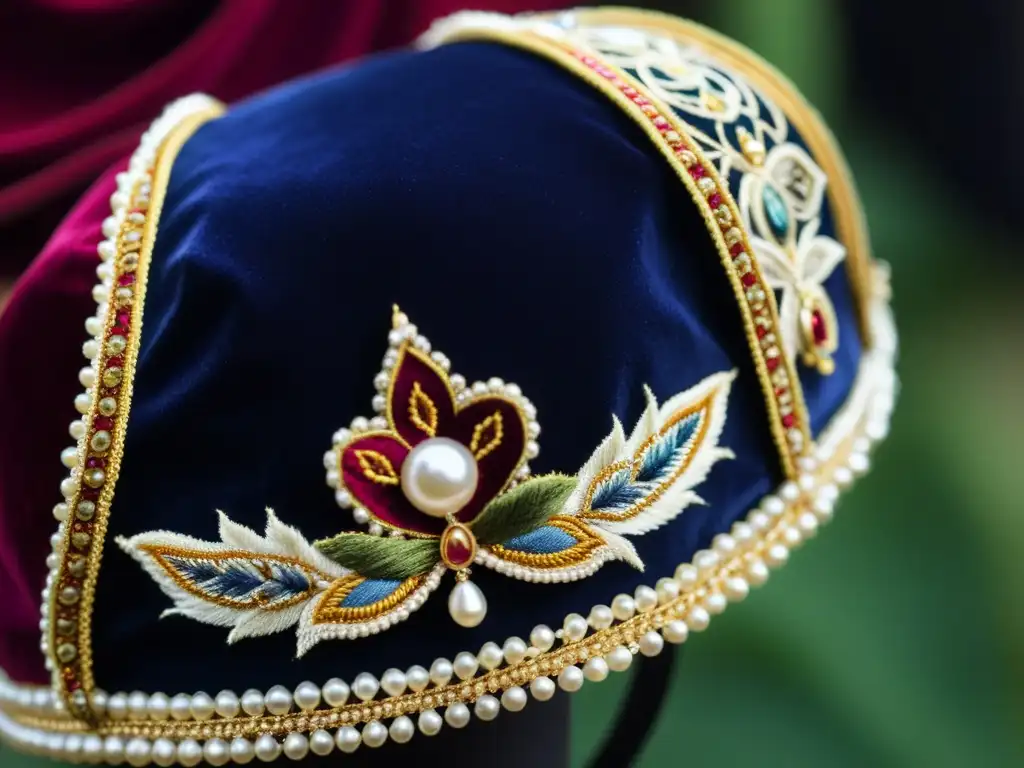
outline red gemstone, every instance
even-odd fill
[[[83,489],[81,492],[81,498],[92,501],[96,501],[99,497],[99,493],[98,489]]]
[[[99,430],[110,430],[113,426],[112,418],[100,416],[93,421],[93,426]]]
[[[118,326],[126,327],[130,326],[131,316],[131,312],[119,312],[116,318]]]
[[[779,357],[773,357],[771,358],[767,358],[766,363],[767,367],[769,371],[774,371],[778,368],[779,362]]]
[[[452,536],[446,544],[446,557],[447,561],[456,566],[462,566],[469,563],[472,553],[471,548],[465,543]]]
[[[647,105],[651,103],[650,100],[642,96],[638,96],[633,99],[634,103],[641,106]]]
[[[722,198],[720,194],[716,192],[708,199],[709,204],[712,209],[716,209],[719,208],[722,202]]]
[[[626,95],[630,97],[636,96],[638,92],[634,88],[630,87],[627,87],[621,90]]]
[[[450,568],[461,569],[471,564],[475,555],[476,544],[472,532],[464,526],[459,524],[455,524],[448,527],[442,536],[441,543],[444,561]]]
[[[742,242],[738,242],[730,247],[729,252],[734,258],[739,256],[740,254],[744,252],[744,247]]]
[[[782,422],[786,428],[790,428],[794,425],[795,421],[794,415],[791,413],[784,416],[783,415]]]
[[[778,387],[774,391],[776,398],[781,398],[788,390],[784,387]]]
[[[123,286],[132,285],[135,281],[135,274],[124,274],[119,277],[118,281],[119,285]]]
[[[105,462],[102,458],[96,457],[90,457],[87,461],[87,468],[105,468]]]
[[[813,338],[816,345],[823,345],[828,339],[828,333],[827,324],[823,315],[820,310],[815,309],[812,313],[811,318],[811,326]]]
[[[700,165],[693,165],[689,170],[691,176],[695,179],[699,179],[705,176],[705,169]]]
[[[744,286],[749,287],[755,284],[756,280],[756,277],[753,272],[747,272],[740,278]]]
[[[657,127],[662,130],[667,130],[669,127],[669,123],[663,116],[659,115],[653,119],[653,124]]]
[[[756,328],[756,334],[759,339],[763,338],[767,334],[767,330],[764,326],[758,325]]]
[[[112,357],[107,360],[106,364],[108,368],[123,368],[123,359],[120,357]]]

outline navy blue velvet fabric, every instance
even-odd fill
[[[427,53],[396,53],[274,90],[202,128],[184,147],[173,171],[150,276],[143,340],[122,473],[112,513],[109,537],[162,529],[217,540],[216,508],[261,531],[267,505],[312,540],[355,527],[325,484],[321,459],[334,431],[358,415],[368,415],[395,301],[470,381],[497,376],[518,383],[537,406],[543,431],[534,470],[575,472],[609,430],[614,412],[630,427],[641,413],[646,382],[662,400],[721,370],[739,369],[721,442],[735,451],[737,459],[719,463],[699,491],[709,504],[692,508],[658,534],[633,538],[648,573],[615,562],[575,585],[527,584],[478,568],[473,577],[489,598],[489,616],[475,631],[457,627],[446,614],[451,578],[406,623],[369,639],[324,642],[296,661],[294,631],[226,645],[227,630],[180,617],[157,620],[170,601],[138,565],[108,540],[94,620],[96,677],[108,689],[181,691],[258,688],[424,663],[550,623],[665,575],[756,504],[782,480],[762,400],[730,286],[693,202],[641,131],[598,92],[548,62],[493,44],[461,44]],[[847,396],[859,351],[847,278],[838,270],[827,285],[839,315],[844,342],[832,377],[803,373],[814,424],[820,426]]]

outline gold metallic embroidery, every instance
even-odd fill
[[[141,185],[132,190],[129,210],[144,210],[144,221],[140,224],[130,213],[116,239],[115,272],[102,338],[108,340],[120,313],[128,312],[131,330],[122,354],[123,364],[117,368],[105,367],[109,352],[106,342],[97,358],[97,370],[104,371],[101,382],[108,389],[119,385],[109,437],[110,443],[105,455],[104,477],[101,490],[89,513],[90,531],[76,530],[77,525],[71,517],[65,529],[64,562],[54,570],[54,586],[49,608],[50,627],[49,644],[53,657],[55,685],[70,712],[88,721],[95,719],[86,696],[93,688],[91,620],[108,519],[123,456],[126,428],[141,337],[142,317],[149,266],[167,186],[174,161],[182,146],[200,126],[223,113],[223,106],[214,105],[188,115],[170,131],[157,153],[147,203],[142,202]],[[62,610],[57,598],[65,591],[59,587],[79,569],[75,564],[84,553],[86,560],[85,575],[81,577],[76,600],[77,644],[75,659],[70,664],[56,656],[56,650],[62,643],[57,636]],[[99,412],[102,389],[98,384],[93,390],[90,414]],[[80,486],[68,501],[69,510],[81,509],[82,490]],[[121,280],[121,276],[130,274],[133,278]]]
[[[354,701],[339,707],[277,716],[269,715],[185,722],[167,721],[155,722],[145,718],[122,720],[104,719],[94,731],[101,736],[208,740],[212,738],[255,738],[266,733],[280,736],[290,733],[307,733],[320,728],[332,728],[407,715],[457,703],[470,704],[484,694],[495,694],[514,686],[524,686],[541,676],[556,677],[562,669],[605,654],[617,645],[632,646],[648,631],[661,629],[671,621],[685,617],[710,593],[720,591],[729,578],[743,575],[752,562],[761,562],[773,545],[786,542],[786,534],[811,507],[812,497],[803,495],[787,503],[783,513],[771,518],[770,526],[759,532],[749,546],[722,560],[713,568],[698,570],[698,581],[676,598],[606,629],[596,631],[581,640],[560,645],[515,664],[502,667],[470,679],[368,702]],[[836,470],[844,465],[856,441],[862,438],[868,418],[860,418],[848,435],[837,447],[832,458],[810,473],[822,483],[830,482]],[[87,724],[69,719],[66,715],[46,716],[11,713],[20,724],[54,733],[83,733],[89,730]]]
[[[573,566],[587,561],[595,550],[604,545],[604,541],[600,538],[587,526],[574,518],[562,516],[553,516],[546,521],[545,525],[557,528],[575,539],[576,543],[566,550],[554,553],[531,553],[513,549],[500,545],[492,545],[490,549],[497,556],[512,563],[538,569],[555,569]]]
[[[470,451],[478,461],[486,456],[501,445],[504,435],[502,415],[500,411],[496,411],[491,415],[487,417],[475,426],[470,446]]]
[[[436,405],[423,391],[417,380],[413,386],[408,405],[410,421],[431,438],[435,436],[438,422],[438,414]]]
[[[658,102],[643,84],[620,69],[602,61],[601,67],[638,93],[643,94],[649,103],[639,107],[618,88],[581,60],[583,56],[600,61],[593,53],[582,54],[570,46],[533,31],[510,31],[481,27],[459,29],[445,38],[444,43],[479,39],[492,40],[534,53],[556,63],[585,81],[604,94],[632,118],[651,139],[681,180],[705,220],[736,298],[769,416],[770,427],[785,475],[792,479],[798,476],[797,459],[811,449],[810,424],[799,381],[792,363],[785,356],[769,362],[761,338],[780,326],[774,291],[763,289],[768,284],[754,260],[737,258],[735,265],[728,240],[736,247],[742,246],[743,255],[753,252],[746,233],[737,225],[723,233],[708,196],[690,170],[697,164],[703,171],[701,176],[714,182],[715,194],[721,197],[718,209],[729,208],[729,218],[738,224],[742,219],[728,186],[722,182],[716,169],[689,135],[684,124],[671,109],[657,107]],[[793,400],[784,416],[780,409],[777,391],[784,391]],[[665,132],[653,126],[648,108],[652,108],[665,122]],[[675,138],[687,137],[683,151],[668,142],[669,132]],[[744,279],[749,276],[755,278],[749,288]]]
[[[355,588],[367,580],[359,575],[350,575],[334,581],[319,599],[313,613],[312,624],[341,624],[360,623],[374,619],[392,610],[425,582],[427,576],[423,575],[406,579],[398,588],[383,599],[368,605],[353,607],[342,607],[341,604]]]
[[[390,376],[386,393],[386,415],[390,432],[399,441],[408,448],[411,448],[398,429],[394,417],[393,410],[396,406],[394,389],[398,372],[402,369],[403,358],[407,355],[414,357],[422,363],[432,369],[436,376],[443,382],[450,401],[454,405],[456,401],[455,393],[451,386],[448,374],[437,365],[428,355],[424,354],[417,349],[408,341],[404,341],[398,349],[397,359],[390,371]],[[409,403],[409,412],[411,416],[414,412],[412,399],[418,386],[416,381]],[[427,398],[434,410],[435,430],[437,414],[436,405],[431,399]],[[430,421],[424,421],[428,426]],[[421,425],[415,425],[422,429]]]
[[[365,477],[375,483],[382,485],[399,485],[399,478],[390,460],[379,452],[367,449],[355,449],[354,454]]]
[[[329,575],[312,570],[307,563],[299,559],[270,554],[258,554],[246,550],[214,552],[198,549],[145,545],[138,548],[148,553],[180,588],[206,601],[238,610],[250,610],[258,607],[265,611],[278,611],[305,602],[316,590],[315,580],[326,581],[330,579]],[[307,578],[309,586],[306,591],[276,603],[268,599],[261,589],[245,601],[212,594],[193,581],[183,576],[179,568],[167,560],[171,557],[216,564],[232,561],[243,561],[254,568],[266,579],[273,577],[270,563],[278,563],[298,568]]]
[[[604,470],[595,478],[585,498],[583,509],[587,510],[584,514],[587,519],[619,522],[632,519],[658,500],[669,486],[685,472],[704,439],[709,423],[707,416],[715,394],[713,391],[703,400],[695,405],[681,409],[670,417],[658,432],[652,436],[639,447],[630,461],[617,462]],[[649,448],[660,438],[681,421],[699,412],[700,424],[698,431],[689,439],[686,455],[669,477],[663,479],[653,491],[638,502],[623,510],[614,512],[600,512],[592,510],[590,506],[597,488],[617,472],[627,468],[631,468],[631,479],[635,479],[641,468],[643,458]]]
[[[781,108],[829,180],[827,194],[832,206],[838,240],[847,246],[846,266],[855,300],[860,330],[866,349],[871,347],[872,337],[867,308],[871,295],[871,265],[873,261],[867,225],[850,169],[832,134],[818,113],[805,99],[785,75],[755,53],[731,39],[702,25],[656,11],[607,8],[575,11],[576,23],[588,26],[619,25],[641,30],[651,30],[699,45],[722,62],[740,73]]]

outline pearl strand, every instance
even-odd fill
[[[672,579],[661,578],[654,588],[640,587],[631,595],[618,595],[610,606],[594,605],[584,622],[597,632],[675,601],[680,594],[693,594],[697,599],[684,616],[660,622],[660,633],[650,629],[630,644],[620,644],[582,662],[583,680],[602,681],[609,671],[627,671],[636,652],[656,656],[664,642],[684,643],[690,631],[701,631],[726,604],[744,599],[750,588],[765,582],[769,568],[784,564],[789,551],[830,520],[841,487],[866,470],[868,449],[887,434],[895,377],[888,371],[864,412],[864,438],[849,438],[850,450],[843,462],[823,474],[821,465],[832,461],[831,451],[801,459],[800,470],[806,474],[767,497],[728,533],[716,536],[709,549],[696,553],[691,562],[680,565]],[[24,727],[8,717],[8,712],[56,716],[65,715],[62,703],[48,690],[14,685],[0,674],[0,737],[30,751],[68,759],[107,760],[132,764],[195,765],[200,759],[218,763],[227,749],[228,758],[242,765],[252,760],[258,742],[265,757],[329,750],[328,741],[349,752],[362,744],[363,734],[351,725],[339,728],[334,736],[320,728],[307,737],[297,733],[286,735],[283,745],[268,734],[252,741],[239,737],[229,742],[214,738],[201,745],[194,740],[147,739],[48,733]],[[530,633],[530,646],[520,638],[509,638],[501,649],[489,642],[480,650],[473,665],[462,655],[460,668],[489,671],[499,668],[498,650],[509,666],[544,655],[558,642],[574,643],[587,633],[578,614],[569,614],[557,632],[541,624]],[[213,701],[214,712],[210,714],[210,697],[202,692],[192,697],[154,694],[145,700],[151,720],[165,720],[175,709],[186,718],[234,717],[241,708],[251,715],[263,714],[266,696],[250,690],[241,697],[222,691]],[[392,696],[450,684],[455,664],[438,658],[428,671],[415,665],[405,672],[387,670],[379,686]],[[349,685],[335,678],[319,689],[310,682],[300,684],[291,697],[301,711],[315,711],[318,696],[330,707],[344,706],[350,695]],[[426,735],[435,735],[443,723],[462,728],[471,717],[470,708],[457,701],[445,708],[443,718],[434,707],[420,711],[416,728]],[[141,694],[106,694],[93,691],[93,706],[102,713],[113,700],[115,713],[139,714]],[[390,736],[398,742],[409,732],[408,717],[400,714],[388,729],[376,720],[370,726],[370,745],[379,745]],[[528,692],[540,701],[550,698],[558,686],[544,673],[530,681]],[[517,712],[526,689],[512,684],[501,694],[500,707]],[[575,663],[558,670],[559,687],[574,691],[582,685]],[[490,697],[473,711],[487,719],[497,715],[490,694],[480,692],[476,698]],[[277,710],[285,712],[280,689],[267,691]],[[739,559],[742,576],[722,564]],[[184,697],[186,705],[171,703]]]

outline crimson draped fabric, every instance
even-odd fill
[[[203,91],[229,102],[301,74],[366,53],[406,43],[437,18],[465,7],[504,12],[548,10],[563,4],[547,0],[301,0],[4,0],[0,5],[0,242],[0,274],[14,275],[26,266],[75,200],[101,172],[132,150],[141,131],[166,103],[190,91]]]
[[[231,102],[295,76],[371,52],[409,42],[434,19],[463,8],[462,0],[189,0],[3,0],[0,4],[0,243],[0,294],[5,278],[24,272],[5,303],[0,296],[0,402],[7,404],[0,448],[0,664],[19,682],[46,682],[38,645],[38,608],[49,538],[55,524],[50,513],[63,471],[57,456],[71,441],[65,430],[75,415],[70,403],[79,390],[75,374],[84,361],[78,350],[85,337],[82,321],[94,310],[91,297],[100,224],[108,212],[115,171],[122,170],[142,131],[169,101],[198,90]],[[475,0],[472,9],[506,12],[555,9],[564,3],[547,0]],[[61,224],[61,220],[88,188],[88,192]]]

